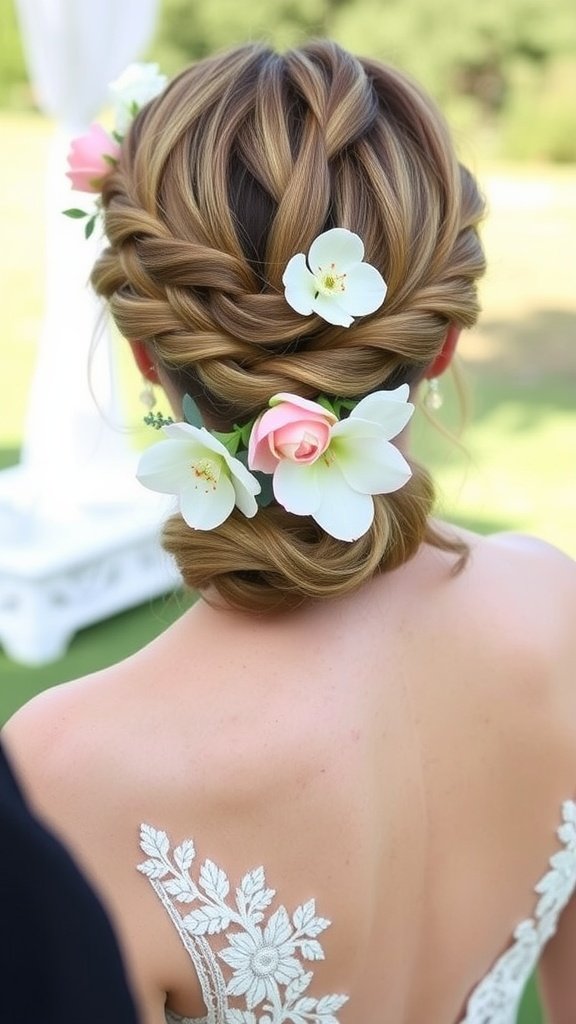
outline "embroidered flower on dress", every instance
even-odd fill
[[[283,277],[286,300],[295,311],[303,315],[309,315],[314,312],[329,323],[347,327],[351,325],[354,317],[370,314],[382,305],[388,288],[378,269],[363,261],[364,244],[358,235],[344,228],[334,228],[317,236],[310,247],[307,258],[302,252],[294,256],[288,262]]]
[[[204,428],[199,428],[186,423],[173,423],[163,428],[168,438],[148,448],[141,456],[137,471],[137,477],[143,485],[149,489],[178,496],[181,515],[192,529],[211,530],[222,524],[237,506],[244,515],[250,518],[258,512],[255,496],[260,490],[260,484],[239,460],[233,457],[222,443]]]
[[[358,403],[346,419],[340,420],[322,405],[291,394],[281,393],[269,400],[270,409],[257,418],[250,437],[248,463],[250,469],[272,474],[275,499],[288,511],[298,515],[309,515],[331,536],[344,541],[352,541],[363,535],[370,528],[374,515],[373,495],[393,492],[403,486],[411,476],[411,468],[397,448],[389,442],[406,426],[415,408],[408,400],[410,387],[406,384],[394,390],[375,392]]]
[[[200,978],[222,972],[218,962],[203,939],[205,935],[225,933],[229,943],[217,956],[234,971],[224,987],[224,1002],[216,1006],[207,985],[202,986],[210,1020],[231,1024],[339,1024],[336,1014],[347,1001],[347,995],[334,994],[317,998],[305,995],[313,978],[313,972],[304,970],[301,960],[316,961],[324,959],[324,952],[317,937],[330,925],[330,921],[317,915],[314,898],[297,907],[291,917],[284,906],[277,907],[264,925],[265,913],[276,895],[275,890],[267,888],[264,867],[258,867],[244,875],[232,899],[229,878],[212,860],[205,860],[200,869],[197,883],[189,873],[196,855],[194,844],[190,839],[175,848],[171,858],[167,833],[142,824],[140,845],[149,858],[137,868],[149,878],[165,905],[174,903],[195,904],[195,908],[181,918],[183,928],[193,943],[193,960],[201,962]],[[228,998],[245,1000],[246,1010],[228,1006]],[[253,1012],[258,1006],[262,1012]]]
[[[293,930],[285,908],[281,907],[270,919],[264,930],[256,926],[252,933],[243,932],[229,935],[230,946],[220,952],[221,958],[234,969],[234,975],[228,986],[228,994],[235,996],[246,995],[247,1008],[252,1009],[267,998],[273,1000],[279,984],[286,985],[302,974],[301,964],[294,957],[296,948],[292,940]]]

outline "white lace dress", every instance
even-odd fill
[[[291,915],[284,906],[266,914],[277,892],[267,887],[263,866],[247,872],[233,894],[225,871],[208,859],[192,877],[191,871],[196,855],[193,840],[187,840],[172,850],[166,833],[146,825],[141,826],[141,847],[148,859],[137,868],[146,876],[167,911],[193,963],[201,985],[207,1016],[198,1021],[166,1011],[166,1024],[338,1024],[338,1012],[349,999],[345,994],[331,993],[315,999],[306,994],[314,974],[309,965],[325,957],[319,937],[331,922],[317,914],[314,899],[297,907]],[[515,1024],[522,994],[547,941],[555,933],[560,915],[576,889],[576,803],[567,800],[562,806],[562,822],[556,833],[562,848],[552,855],[548,871],[534,888],[538,897],[533,916],[516,926],[510,946],[478,985],[469,999],[463,1024]],[[209,937],[223,932],[229,945],[215,954],[210,946]],[[244,1008],[231,1008],[229,998],[236,1004],[244,1004]]]

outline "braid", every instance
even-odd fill
[[[373,61],[362,61],[322,40],[280,56],[261,46],[247,46],[202,62],[182,73],[160,98],[139,113],[123,146],[118,169],[107,179],[103,196],[109,245],[94,267],[93,285],[107,300],[121,334],[146,341],[181,393],[190,392],[226,422],[251,418],[265,407],[270,396],[282,390],[313,398],[321,393],[356,398],[400,380],[415,384],[441,349],[449,322],[471,327],[477,316],[476,280],[485,267],[476,229],[484,208],[473,178],[457,164],[443,120],[419,90],[398,72]],[[235,605],[256,609],[290,607],[307,597],[335,596],[359,585],[377,570],[390,569],[410,558],[424,539],[456,551],[456,546],[433,534],[428,522],[434,495],[429,476],[419,466],[401,491],[375,499],[376,515],[372,529],[350,545],[327,537],[316,525],[272,505],[248,521],[236,512],[217,531],[191,532],[178,516],[168,524],[165,539],[192,587],[213,585]],[[316,315],[303,319],[283,299],[282,274],[291,255],[307,251],[314,237],[337,225],[360,234],[369,260],[389,283],[386,301],[377,312],[356,322],[351,330],[328,324]]]

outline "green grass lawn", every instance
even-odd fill
[[[415,449],[437,478],[442,513],[479,532],[514,529],[537,533],[576,556],[576,424],[576,293],[573,276],[573,248],[576,235],[576,169],[549,171],[490,168],[481,173],[492,213],[484,231],[491,269],[483,288],[484,317],[481,326],[464,339],[461,348],[471,407],[462,447],[446,439],[420,414],[415,431]],[[4,328],[0,352],[0,379],[4,382],[0,420],[0,466],[16,462],[24,425],[26,395],[33,367],[42,306],[42,174],[51,127],[40,117],[0,114],[4,151],[11,156],[0,165],[0,214],[4,240],[0,255]],[[34,669],[16,665],[0,654],[0,722],[6,719],[19,705],[44,688],[99,668],[126,656],[166,627],[183,610],[184,598],[173,596],[133,609],[77,634],[66,657],[56,664]],[[139,383],[124,354],[122,362],[129,422],[137,423]],[[448,385],[445,405],[438,417],[445,426],[454,427],[459,415],[455,390]],[[520,1024],[536,1024],[541,1020],[533,987],[524,1001]]]

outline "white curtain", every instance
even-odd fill
[[[31,387],[22,461],[33,484],[33,504],[37,515],[62,518],[64,509],[71,515],[81,505],[122,500],[131,484],[125,471],[130,449],[121,431],[109,335],[105,329],[95,346],[99,309],[86,283],[101,240],[85,241],[82,222],[65,218],[61,212],[72,205],[87,209],[92,197],[72,192],[65,171],[70,138],[85,131],[107,100],[107,85],[140,55],[152,35],[158,0],[16,0],[27,62],[39,107],[56,121],[46,180],[46,300],[35,374]]]

